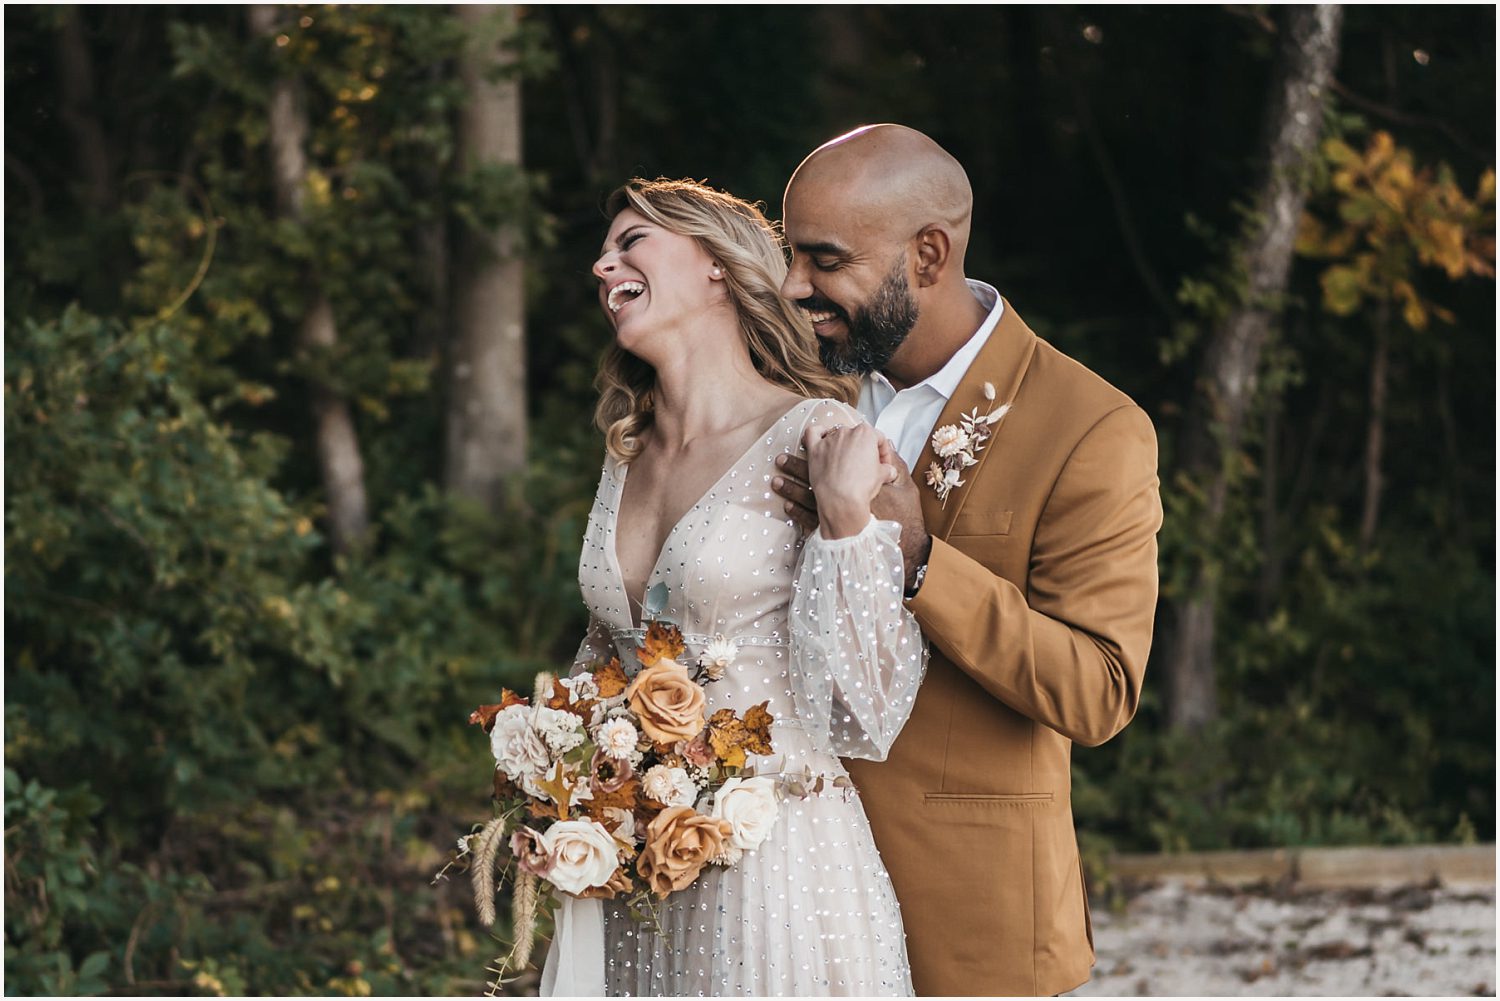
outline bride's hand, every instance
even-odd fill
[[[803,444],[807,454],[810,486],[816,501],[820,525],[825,538],[834,539],[855,535],[862,531],[871,518],[871,502],[883,486],[891,482],[897,472],[894,466],[881,461],[879,446],[883,436],[868,424],[859,423],[850,426],[810,427],[804,434]]]

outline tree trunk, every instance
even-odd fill
[[[1281,564],[1281,549],[1278,506],[1280,450],[1280,406],[1274,402],[1265,408],[1263,432],[1261,519],[1260,529],[1262,562],[1258,598],[1258,612],[1262,619],[1270,615],[1280,588]]]
[[[310,388],[318,462],[328,503],[331,545],[336,552],[344,553],[366,539],[369,525],[362,456],[349,402],[329,387],[315,380]],[[307,164],[304,146],[308,127],[296,80],[283,74],[273,84],[268,112],[273,179],[278,215],[294,220],[302,220]],[[299,349],[310,352],[327,352],[337,346],[338,336],[333,310],[315,273],[306,277],[306,308],[299,326]],[[275,32],[279,8],[272,5],[251,5],[247,15],[253,34],[271,37]]]
[[[1204,486],[1205,508],[1199,527],[1204,543],[1212,548],[1222,525],[1234,464],[1225,460],[1239,449],[1256,386],[1261,356],[1287,285],[1296,234],[1306,195],[1306,161],[1314,152],[1322,130],[1324,97],[1337,61],[1342,11],[1340,4],[1287,7],[1283,42],[1274,78],[1275,92],[1268,116],[1269,162],[1254,216],[1242,238],[1238,263],[1248,282],[1243,299],[1211,334],[1204,353],[1196,396],[1184,437],[1183,470]],[[1168,721],[1175,728],[1195,729],[1217,717],[1214,640],[1219,578],[1210,561],[1196,573],[1195,585],[1177,601],[1176,629],[1166,655]]]
[[[77,160],[78,176],[82,178],[85,204],[95,212],[103,212],[113,205],[115,198],[109,148],[96,108],[93,65],[78,6],[67,6],[63,15],[58,41],[60,116],[71,134]]]
[[[1364,470],[1364,493],[1359,542],[1361,552],[1367,552],[1372,545],[1378,521],[1383,484],[1383,444],[1386,413],[1389,360],[1389,331],[1391,303],[1383,300],[1378,307],[1376,322],[1374,351],[1370,373],[1370,410],[1367,427]]]
[[[524,467],[527,441],[523,269],[515,255],[515,235],[510,226],[489,233],[467,232],[461,243],[455,296],[456,328],[450,362],[445,485],[448,489],[496,510],[506,478]],[[514,65],[514,57],[501,44],[513,33],[516,16],[514,5],[467,5],[454,8],[474,42],[461,60],[460,77],[469,97],[458,128],[463,169],[470,172],[487,165],[521,165],[521,108],[519,82],[513,78],[492,79],[495,68]]]

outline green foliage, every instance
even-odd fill
[[[511,217],[524,237],[545,236],[548,216],[534,206],[541,182],[526,173],[453,183],[451,115],[466,97],[447,68],[465,38],[443,9],[284,9],[286,45],[246,37],[238,10],[169,22],[175,87],[213,95],[189,120],[193,174],[139,173],[113,217],[132,255],[115,292],[90,299],[123,318],[69,303],[85,253],[60,226],[8,225],[19,263],[7,276],[6,444],[7,978],[12,993],[90,993],[125,987],[147,993],[474,993],[493,945],[471,933],[463,886],[428,885],[466,818],[483,800],[483,747],[467,730],[468,709],[571,655],[583,624],[571,567],[598,464],[584,422],[575,422],[535,473],[517,477],[498,519],[448,500],[429,480],[432,432],[442,418],[430,354],[413,351],[430,308],[430,278],[415,225],[471,217],[480,225]],[[323,537],[304,407],[310,377],[350,395],[367,436],[372,492],[380,501],[374,544],[335,566]],[[298,66],[313,128],[306,220],[297,225],[271,216],[264,105],[279,60]],[[316,272],[339,320],[340,347],[314,355],[294,349],[308,273]]]

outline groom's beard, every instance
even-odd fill
[[[903,259],[883,281],[869,303],[857,309],[852,317],[839,307],[818,297],[801,300],[798,304],[812,312],[831,311],[844,319],[848,335],[841,341],[818,336],[820,356],[825,367],[835,375],[862,375],[884,368],[914,326],[918,316],[917,304],[911,295],[905,276]]]

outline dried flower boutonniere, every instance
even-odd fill
[[[961,471],[978,464],[977,453],[982,451],[993,432],[993,428],[1011,409],[1010,403],[992,407],[988,413],[980,415],[976,406],[970,413],[961,416],[959,423],[941,426],[932,433],[932,445],[938,459],[930,464],[925,474],[926,481],[944,506],[952,490],[965,484]],[[983,387],[985,399],[993,403],[996,393],[993,384],[986,382]]]

